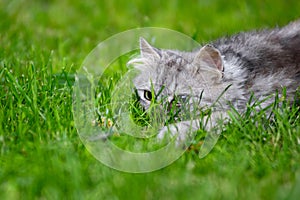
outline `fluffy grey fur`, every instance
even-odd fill
[[[140,57],[132,59],[129,63],[141,72],[133,81],[140,97],[140,103],[147,111],[151,102],[149,92],[153,89],[155,94],[159,93],[157,99],[163,99],[170,103],[178,96],[183,97],[190,96],[189,102],[198,102],[199,107],[211,106],[214,105],[214,113],[212,116],[212,122],[207,129],[209,129],[215,125],[217,119],[225,117],[229,102],[235,106],[241,113],[245,108],[252,91],[258,99],[264,99],[270,95],[275,93],[276,90],[280,91],[283,87],[287,87],[287,96],[292,97],[299,85],[300,75],[300,21],[296,21],[282,28],[242,33],[229,37],[222,38],[197,50],[190,52],[183,52],[175,50],[164,50],[153,47],[141,38],[140,43]],[[179,122],[169,129],[183,135],[186,133],[188,129],[197,130],[200,125],[194,120]],[[268,105],[274,100],[272,98],[261,105],[263,107]],[[167,130],[165,126],[158,136],[162,137]],[[229,85],[231,85],[227,91],[219,98],[222,93]],[[218,100],[217,104],[213,103]]]

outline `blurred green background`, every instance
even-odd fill
[[[151,0],[119,1],[113,0],[91,1],[67,0],[0,0],[0,145],[1,149],[0,160],[0,199],[296,199],[300,196],[299,145],[293,138],[283,150],[273,145],[265,146],[263,141],[239,136],[237,132],[220,141],[211,154],[200,161],[193,150],[188,152],[171,166],[158,171],[146,174],[128,174],[108,168],[92,157],[85,149],[77,135],[72,116],[72,81],[70,77],[88,54],[98,43],[119,32],[138,27],[161,27],[176,30],[188,35],[202,43],[241,31],[282,26],[300,17],[300,1],[261,0],[245,1],[221,0],[179,0],[167,1]],[[299,134],[299,129],[292,129],[295,133]]]
[[[96,46],[99,42],[119,32],[138,27],[161,27],[173,29],[184,33],[194,38],[200,42],[208,41],[225,35],[234,33],[239,31],[265,27],[273,27],[277,25],[283,25],[295,19],[299,16],[299,1],[295,0],[287,1],[269,0],[257,1],[210,0],[188,1],[181,0],[169,1],[157,1],[159,0],[147,1],[140,0],[132,1],[118,1],[114,0],[106,1],[39,0],[1,0],[0,5],[1,11],[0,15],[1,19],[0,27],[1,33],[1,57],[6,59],[11,58],[17,58],[27,60],[32,59],[30,52],[33,50],[40,51],[42,55],[52,53],[54,54],[53,58],[60,60],[64,58],[70,63],[78,65],[91,49]],[[59,69],[59,65],[54,67]]]

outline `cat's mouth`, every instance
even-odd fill
[[[166,122],[167,123],[172,123],[180,121],[182,121],[190,119],[192,114],[195,107],[191,100],[191,96],[187,95],[176,95],[171,101],[167,103],[166,107],[168,119]]]
[[[176,108],[174,109],[179,109],[184,105],[187,103],[188,95],[177,95],[179,96],[175,96],[169,103],[168,107],[168,111],[169,113],[172,109]]]

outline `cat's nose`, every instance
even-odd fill
[[[174,101],[174,97],[170,96],[167,98],[167,100],[169,104],[173,101]]]
[[[168,97],[167,102],[168,100],[168,107],[167,108],[168,112],[170,112],[172,108],[173,105],[172,105],[174,102],[174,98],[172,97]]]
[[[173,105],[172,106],[173,102],[172,100],[171,103],[170,101],[167,108],[169,113],[172,109]]]
[[[181,105],[177,102],[176,102],[175,98],[172,98],[170,102],[169,100],[168,111],[169,113],[175,105],[176,108],[180,108]]]

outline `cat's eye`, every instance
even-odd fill
[[[152,93],[150,91],[146,90],[144,92],[144,98],[149,101],[153,100],[152,99]]]

